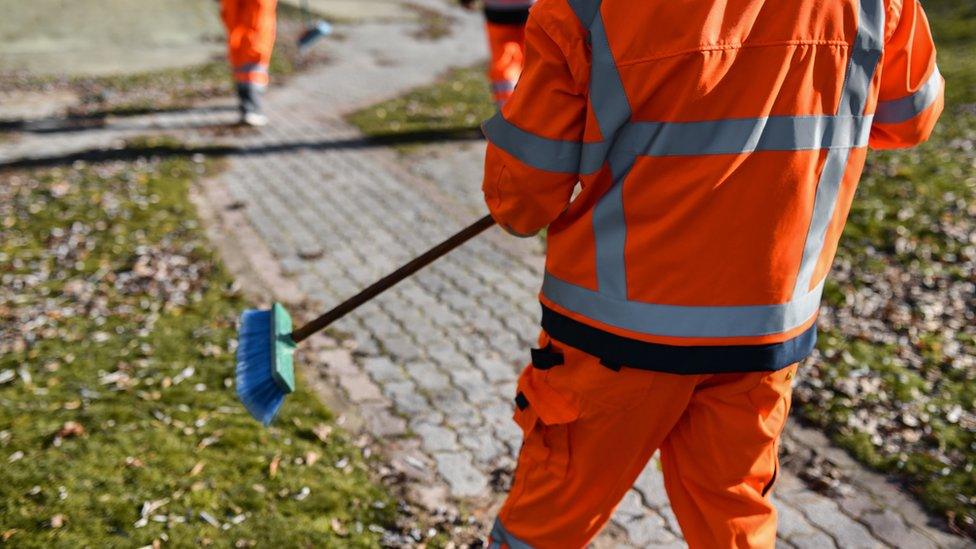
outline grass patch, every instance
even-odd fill
[[[228,63],[222,55],[210,61],[196,66],[158,70],[140,73],[104,76],[62,78],[51,76],[41,76],[22,73],[6,74],[0,71],[0,89],[48,90],[54,88],[73,90],[80,97],[80,103],[72,108],[70,114],[77,116],[94,114],[122,116],[189,108],[197,101],[218,97],[236,97]],[[299,56],[296,41],[306,25],[306,17],[301,9],[281,3],[278,9],[278,35],[269,68],[273,86],[280,84],[289,77],[313,65],[327,61],[326,49],[320,45]]]
[[[394,519],[394,504],[371,477],[360,451],[334,423],[329,411],[303,390],[293,394],[275,426],[266,430],[251,419],[236,401],[233,386],[235,319],[245,305],[207,244],[187,197],[188,188],[207,166],[179,157],[77,166],[70,169],[0,172],[0,527],[0,539],[21,547],[136,547],[167,541],[176,545],[373,547]]]
[[[453,70],[433,84],[416,89],[403,96],[352,113],[347,119],[367,135],[374,137],[384,137],[402,134],[435,130],[452,131],[477,130],[481,122],[493,115],[495,110],[484,75],[484,69],[480,66]]]

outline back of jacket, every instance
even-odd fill
[[[489,140],[484,187],[487,202],[497,221],[514,233],[531,234],[548,225],[548,258],[542,294],[543,326],[555,338],[620,363],[681,372],[777,369],[800,359],[812,350],[821,294],[869,148],[909,147],[926,139],[941,112],[943,85],[926,19],[917,0],[722,0],[540,0],[530,13],[526,31],[526,66],[514,96],[484,128]],[[709,349],[735,347],[740,361],[718,367]]]

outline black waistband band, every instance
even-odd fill
[[[763,371],[776,371],[806,358],[814,349],[817,338],[816,324],[801,334],[781,343],[761,345],[719,346],[676,346],[650,343],[616,335],[577,321],[542,305],[542,328],[555,340],[597,357],[609,364],[654,371],[678,374],[708,374]]]
[[[484,11],[486,20],[491,23],[497,24],[518,25],[524,25],[527,20],[529,12],[529,8],[507,9],[497,9],[485,8]]]

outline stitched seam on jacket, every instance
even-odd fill
[[[694,48],[688,48],[681,50],[661,53],[636,59],[616,62],[618,68],[678,56],[714,51],[725,51],[788,46],[817,46],[840,47],[847,49],[851,48],[851,44],[843,41],[827,40],[790,40],[759,43],[740,43],[705,45],[700,45]]]

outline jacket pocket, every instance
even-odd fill
[[[529,365],[523,372],[519,380],[514,419],[523,432],[523,443],[519,460],[540,466],[553,475],[565,476],[571,459],[570,442],[572,424],[579,418],[580,412],[578,400],[575,395],[554,389],[547,381],[548,374]]]

